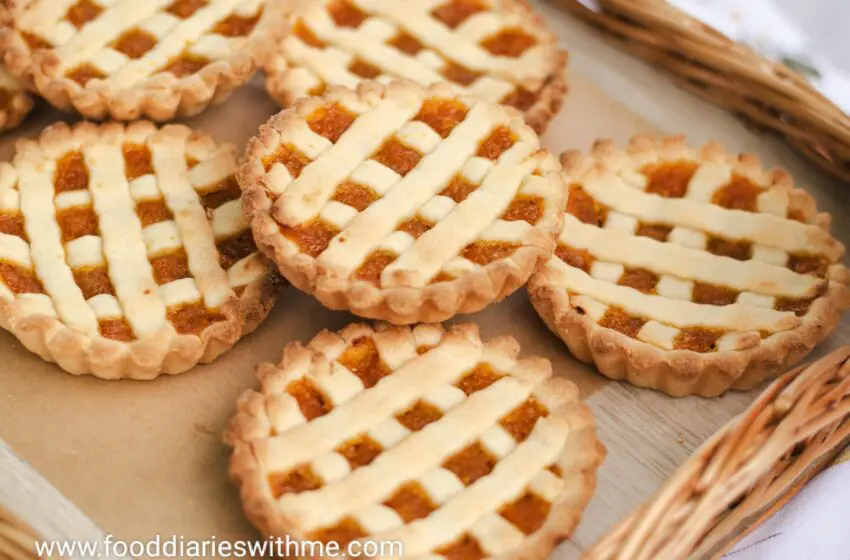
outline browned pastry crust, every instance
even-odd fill
[[[241,395],[225,439],[234,449],[230,462],[230,475],[239,488],[244,510],[248,518],[264,535],[298,540],[315,538],[285,508],[286,498],[299,495],[290,493],[275,498],[271,485],[277,474],[270,465],[285,458],[280,455],[285,449],[280,440],[306,427],[290,408],[299,406],[288,392],[292,383],[302,382],[328,387],[342,382],[339,360],[346,361],[345,349],[363,348],[363,340],[373,340],[382,359],[402,360],[404,371],[428,367],[429,352],[453,351],[462,362],[466,353],[481,347],[490,363],[499,364],[510,377],[535,384],[532,395],[548,408],[548,419],[566,423],[569,434],[549,471],[562,479],[563,487],[554,494],[545,521],[513,547],[490,556],[495,558],[536,560],[547,557],[555,546],[571,535],[595,489],[597,469],[605,457],[605,449],[596,436],[593,416],[587,407],[579,403],[577,387],[569,381],[551,376],[551,365],[542,358],[517,358],[519,343],[507,336],[483,343],[474,324],[454,325],[448,333],[440,325],[420,325],[411,328],[380,325],[375,329],[365,324],[351,324],[337,333],[322,331],[306,347],[296,342],[286,345],[280,364],[262,364],[257,369],[262,389]],[[327,424],[325,433],[345,430],[328,415],[317,418]],[[356,392],[343,403],[333,403],[333,409],[359,407]],[[378,540],[394,538],[393,530],[404,530],[401,526],[364,537]],[[378,462],[354,467],[352,474],[377,467]],[[393,446],[385,446],[381,453],[395,454]],[[332,483],[336,486],[348,482],[344,476]],[[514,499],[511,489],[506,491],[505,501]],[[396,407],[402,412],[409,405],[399,402]],[[366,391],[379,391],[381,382]],[[446,531],[456,531],[455,525],[446,525]],[[489,406],[502,407],[496,398]],[[315,454],[325,456],[324,449],[317,449]],[[408,354],[413,354],[409,362],[402,359]],[[414,464],[417,460],[415,453],[409,458]],[[329,504],[325,507],[333,511],[335,504]],[[405,553],[415,556],[423,551]],[[313,469],[305,463],[300,468]],[[539,433],[537,424],[532,433]]]
[[[811,195],[795,186],[790,176],[782,170],[766,171],[758,159],[749,155],[730,155],[717,143],[709,143],[696,150],[689,150],[683,137],[659,138],[637,136],[624,151],[610,141],[597,142],[588,156],[570,151],[561,157],[567,183],[580,186],[591,180],[601,188],[612,189],[610,177],[631,178],[635,168],[655,162],[694,162],[729,167],[733,177],[745,177],[771,197],[787,200],[787,220],[810,224],[809,232],[830,255],[824,270],[825,280],[815,288],[813,301],[801,316],[784,317],[768,335],[760,338],[757,333],[744,334],[730,347],[704,352],[675,348],[668,349],[601,325],[581,303],[583,295],[564,281],[563,267],[574,268],[555,256],[533,276],[528,287],[531,302],[550,329],[565,341],[571,353],[580,360],[593,364],[606,376],[677,396],[688,395],[716,396],[729,389],[748,389],[781,372],[802,358],[831,333],[850,304],[850,273],[840,262],[845,250],[838,241],[828,236],[830,215],[817,212]],[[574,237],[588,228],[567,216],[560,244],[569,245]],[[639,205],[629,198],[616,208],[627,213]],[[684,261],[679,276],[697,278]],[[736,214],[736,220],[746,222],[755,210]],[[759,308],[744,307],[742,321],[745,315],[760,312]],[[691,313],[702,313],[701,308],[717,309],[707,305],[691,308]],[[641,241],[644,251],[652,251],[651,241]],[[812,281],[808,276],[800,275],[798,281]],[[734,264],[730,258],[717,265]],[[739,273],[731,272],[726,278],[736,277]],[[698,325],[699,318],[687,318]],[[658,297],[657,305],[667,305]]]

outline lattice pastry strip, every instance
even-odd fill
[[[235,448],[230,472],[241,489],[247,515],[264,533],[346,543],[358,539],[401,540],[407,557],[481,557],[524,552],[531,558],[543,557],[552,549],[553,535],[569,535],[594,486],[595,470],[604,455],[587,409],[578,404],[576,386],[552,377],[548,362],[538,358],[518,359],[518,343],[506,337],[483,344],[474,325],[455,326],[449,334],[433,324],[412,328],[350,325],[337,334],[323,331],[304,348],[295,342],[286,348],[281,364],[260,366],[261,391],[245,393],[227,436]]]
[[[560,221],[563,190],[556,160],[540,148],[538,138],[513,110],[458,95],[446,84],[423,89],[413,84],[397,82],[390,85],[364,84],[356,93],[346,89],[332,89],[323,98],[307,99],[272,119],[249,145],[248,160],[239,175],[245,205],[259,246],[277,263],[286,277],[298,287],[317,296],[327,306],[400,323],[445,319],[456,313],[474,311],[516,289],[529,276],[537,260],[548,256]]]
[[[160,130],[142,121],[128,126],[80,124],[72,128],[60,124],[46,130],[38,141],[21,141],[14,162],[0,167],[0,293],[5,327],[20,337],[29,348],[73,373],[89,373],[109,377],[146,377],[182,371],[201,360],[210,361],[258,324],[271,306],[273,277],[249,236],[248,224],[239,210],[239,190],[233,177],[236,163],[234,146],[216,147],[209,138],[177,125]]]
[[[755,384],[805,352],[789,352],[794,345],[807,351],[831,330],[848,303],[848,270],[840,263],[845,247],[828,233],[829,215],[817,213],[812,199],[781,170],[765,171],[752,156],[731,156],[715,143],[691,150],[680,138],[657,140],[637,136],[625,151],[608,142],[597,143],[589,157],[570,152],[562,157],[569,186],[566,218],[555,255],[531,284],[531,299],[546,321],[581,359],[595,362],[605,374],[676,393],[715,394],[731,386],[744,388]],[[632,359],[603,357],[593,352],[596,337],[610,338],[613,345],[630,348]],[[570,331],[570,323],[582,327]]]
[[[374,79],[385,83],[393,79],[407,79],[423,85],[449,81],[460,91],[512,106],[525,113],[530,125],[541,131],[560,107],[565,91],[563,72],[566,57],[540,19],[523,3],[513,0],[412,0],[402,3],[365,0],[325,0],[304,5],[289,17],[290,33],[282,42],[278,55],[266,65],[268,92],[286,107],[300,97],[322,94],[328,86],[356,87],[363,80]]]
[[[11,70],[31,82],[48,101],[65,110],[74,109],[91,118],[135,119],[143,116],[163,120],[195,114],[211,103],[223,100],[236,87],[248,80],[266,51],[281,32],[284,8],[278,3],[270,3],[267,9],[265,0],[153,0],[149,2],[89,0],[35,0],[10,8],[11,29],[4,41]]]

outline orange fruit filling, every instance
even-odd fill
[[[391,169],[402,176],[407,175],[419,162],[422,156],[417,150],[406,145],[395,137],[392,137],[385,141],[379,150],[373,155],[372,159]]]
[[[396,511],[405,523],[409,523],[418,519],[423,519],[438,508],[432,501],[421,484],[414,482],[409,482],[398,488],[388,500],[384,502],[384,505]]]
[[[750,259],[751,255],[752,244],[747,241],[733,241],[714,236],[708,238],[706,249],[713,254],[720,256],[725,256],[742,261]]]
[[[152,158],[152,154],[147,146],[138,144],[123,144],[122,149],[124,160],[125,174],[128,180],[131,181],[141,176],[153,173]]]
[[[577,249],[563,244],[559,244],[555,252],[556,256],[572,267],[580,269],[589,274],[591,266],[595,259],[586,249]]]
[[[388,44],[405,53],[411,56],[415,55],[425,47],[419,40],[402,30],[398,34],[388,41]]]
[[[471,70],[463,66],[452,61],[446,61],[441,73],[447,80],[465,86],[469,86],[477,80],[482,74]]]
[[[217,246],[220,256],[220,263],[223,269],[227,270],[239,261],[256,252],[257,248],[250,230],[247,230],[238,235],[222,241],[218,242]]]
[[[56,219],[59,225],[63,242],[67,242],[86,235],[98,235],[98,223],[97,218],[91,206],[75,206],[62,209],[56,212]]]
[[[522,497],[507,505],[500,510],[500,515],[515,526],[526,535],[531,535],[540,529],[543,525],[549,514],[552,505],[546,500],[531,491],[525,493]]]
[[[318,108],[309,115],[306,120],[308,125],[312,131],[326,138],[333,143],[336,143],[340,137],[351,125],[355,121],[356,116],[338,103],[334,103]]]
[[[424,218],[420,215],[417,215],[407,220],[398,226],[398,230],[406,232],[415,239],[417,239],[423,234],[432,228],[434,224]]]
[[[417,431],[429,424],[438,420],[442,417],[442,412],[434,406],[422,401],[418,401],[415,405],[404,412],[396,416],[396,419],[407,428],[412,431]],[[422,353],[417,349],[418,355]]]
[[[88,22],[96,18],[102,12],[103,8],[89,0],[80,0],[70,7],[66,13],[65,17],[72,25],[78,29],[82,27]]]
[[[443,282],[447,282],[455,280],[455,277],[445,272],[441,271],[429,281],[430,284],[434,284]]]
[[[459,203],[466,199],[471,193],[477,189],[479,185],[469,181],[461,174],[459,173],[454,175],[450,182],[442,192],[439,194],[450,198],[456,203]]]
[[[191,276],[187,255],[184,248],[149,259],[153,270],[154,278],[158,285],[166,284],[183,278],[187,278]]]
[[[699,282],[696,282],[693,287],[692,300],[696,303],[720,306],[729,305],[735,303],[740,292],[721,286]]]
[[[537,102],[538,94],[523,87],[519,86],[516,89],[501,100],[501,104],[516,108],[520,111],[525,111],[529,109]]]
[[[191,54],[185,51],[183,54],[173,59],[165,66],[159,72],[167,72],[172,74],[177,78],[183,78],[199,71],[211,62],[205,57]]]
[[[566,212],[574,216],[583,223],[596,225],[601,227],[605,222],[607,215],[607,208],[597,203],[595,199],[578,184],[570,184]]]
[[[360,26],[365,20],[367,16],[359,7],[346,0],[334,0],[328,3],[327,8],[329,14],[337,26],[343,27],[356,28]]]
[[[719,329],[699,327],[692,327],[681,330],[674,340],[674,347],[677,349],[691,350],[696,352],[705,353],[716,350],[716,344],[718,340],[722,335],[723,331]]]
[[[99,322],[99,331],[102,337],[125,342],[130,342],[135,338],[131,327],[124,317],[119,319],[101,319]]]
[[[629,287],[644,293],[651,294],[655,293],[655,288],[659,280],[659,276],[646,269],[639,268],[635,269],[626,269],[620,278],[617,284]]]
[[[202,190],[199,194],[201,197],[201,202],[205,209],[215,209],[228,202],[240,198],[241,194],[241,190],[235,177],[231,175],[211,188]]]
[[[333,408],[331,401],[305,377],[288,384],[286,391],[296,400],[303,415],[308,421],[326,414]]]
[[[326,43],[317,36],[310,27],[307,26],[303,19],[299,18],[295,23],[293,27],[293,34],[301,40],[301,41],[310,46],[321,49],[325,47]]]
[[[73,270],[73,274],[75,282],[79,287],[85,299],[87,300],[97,295],[104,294],[114,295],[114,290],[106,268],[104,267],[83,267],[78,269]]]
[[[437,98],[429,98],[422,105],[414,120],[425,123],[443,138],[446,138],[453,129],[461,122],[465,119],[469,110],[467,106],[455,99]]]
[[[384,250],[376,250],[368,256],[361,266],[357,270],[354,275],[355,278],[368,282],[377,286],[380,282],[381,275],[384,269],[397,259],[397,255],[391,252]]]
[[[26,241],[27,237],[25,232],[23,216],[19,213],[14,214],[6,212],[0,212],[0,233],[16,236]]]
[[[41,37],[25,31],[21,31],[22,37],[32,51],[43,49],[48,49],[52,48],[52,44],[48,41]]]
[[[431,12],[432,16],[440,21],[450,28],[453,29],[457,27],[464,21],[476,13],[486,11],[488,6],[479,0],[449,0],[449,1],[437,7]]]
[[[367,536],[367,533],[353,517],[344,517],[337,525],[311,533],[309,539],[325,543],[334,542],[338,543],[340,547],[346,547],[350,542]]]
[[[459,388],[467,395],[477,392],[486,388],[502,377],[502,375],[494,370],[489,364],[483,363],[479,363],[477,366],[465,374],[456,385]]]
[[[221,21],[213,28],[212,32],[227,37],[243,37],[251,33],[262,15],[262,10],[259,10],[255,15],[245,17],[233,14]]]
[[[66,77],[78,83],[79,85],[84,87],[91,79],[102,79],[106,77],[106,74],[96,67],[88,63],[84,63],[66,72]]]
[[[479,442],[470,445],[446,459],[442,465],[442,467],[453,472],[461,481],[464,485],[469,486],[482,477],[488,475],[496,465],[497,461]]]
[[[655,194],[669,198],[682,198],[687,192],[689,183],[699,166],[696,162],[682,160],[673,162],[666,162],[655,164],[648,164],[641,169],[642,173],[647,176],[648,181],[645,192]]]
[[[43,288],[41,283],[35,275],[33,271],[23,268],[15,264],[3,261],[0,261],[0,276],[7,287],[16,294],[27,293],[31,293],[40,294],[44,293]]]
[[[301,251],[313,257],[317,257],[326,249],[330,242],[339,232],[337,228],[320,219],[316,219],[306,224],[294,227],[284,226],[280,227],[282,235],[294,242],[298,245]]]
[[[345,204],[352,207],[361,212],[371,205],[374,202],[381,196],[368,186],[346,181],[339,186],[333,195],[332,200]]]
[[[154,200],[143,200],[136,205],[136,213],[140,220],[143,228],[151,224],[172,219],[173,215],[166,205],[163,199],[158,199]]]
[[[517,442],[522,442],[528,437],[534,428],[539,418],[548,416],[548,410],[533,396],[527,399],[520,405],[513,410],[500,421],[500,425],[507,431],[508,431]]]
[[[378,443],[368,436],[364,435],[353,439],[346,442],[336,449],[339,454],[346,458],[352,470],[369,464],[384,450]]]
[[[357,58],[350,63],[348,70],[352,73],[366,79],[373,79],[381,75],[382,71],[380,68],[370,63],[359,58]]]
[[[748,178],[735,174],[729,183],[716,191],[712,197],[712,203],[725,208],[745,211],[750,212],[756,212],[758,208],[758,197],[765,189],[751,182]]]
[[[145,31],[137,28],[133,28],[125,32],[112,44],[112,48],[124,54],[132,59],[138,59],[152,49],[157,43],[157,38]]]
[[[382,378],[390,374],[391,370],[382,360],[374,341],[371,337],[361,337],[354,340],[346,349],[337,361],[361,379],[365,388],[369,388],[373,386]]]
[[[828,260],[820,255],[792,254],[789,259],[787,267],[795,272],[801,274],[805,274],[821,278],[825,277],[830,264]]]
[[[56,194],[66,191],[87,189],[89,181],[89,171],[83,157],[82,153],[76,151],[66,153],[57,161],[56,168],[54,175],[54,186]]]
[[[636,236],[641,236],[648,237],[660,242],[666,242],[667,238],[672,230],[672,227],[658,224],[648,224],[640,223],[636,231]]]
[[[281,144],[274,153],[264,157],[263,160],[264,169],[268,172],[275,163],[282,163],[287,169],[293,178],[297,178],[305,167],[310,163],[310,160],[293,145],[289,144]]]
[[[286,473],[269,475],[267,480],[273,497],[277,499],[286,494],[295,493],[318,489],[322,486],[322,481],[312,470],[310,466],[305,464],[297,467]]]
[[[642,318],[632,316],[622,309],[617,307],[611,306],[606,311],[602,318],[599,322],[600,326],[613,329],[634,339],[647,320]]]
[[[177,332],[181,334],[192,334],[197,335],[212,324],[225,318],[222,315],[214,311],[209,310],[204,307],[203,302],[199,302],[184,304],[168,309],[166,317],[172,324]]]
[[[207,5],[207,0],[176,0],[164,10],[182,19],[188,18],[197,10]]]
[[[541,197],[526,195],[518,195],[511,203],[506,211],[501,217],[502,220],[511,221],[524,221],[534,226],[539,221],[543,214],[544,208],[544,201]]]
[[[476,241],[465,248],[462,253],[461,256],[471,261],[483,266],[500,259],[510,256],[520,245],[512,243],[496,241]]]
[[[481,45],[493,55],[513,58],[517,58],[530,48],[537,44],[537,39],[518,27],[504,28],[498,33],[487,38],[481,42]]]

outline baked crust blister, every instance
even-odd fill
[[[304,99],[272,118],[248,144],[246,162],[238,172],[244,203],[257,244],[294,286],[313,295],[330,309],[347,309],[359,315],[400,324],[443,321],[458,313],[471,313],[505,297],[525,283],[537,265],[550,257],[561,222],[564,187],[556,159],[540,148],[539,140],[515,110],[457,94],[448,84],[438,84],[425,89],[411,82],[394,82],[387,86],[372,82],[361,84],[356,91],[332,87],[323,97]]]
[[[244,393],[225,437],[234,448],[229,473],[239,487],[245,513],[264,535],[338,542],[342,551],[350,540],[401,541],[406,558],[461,557],[461,543],[468,557],[544,559],[556,545],[571,534],[595,488],[597,470],[606,452],[597,438],[593,415],[580,401],[576,385],[564,379],[552,377],[550,363],[541,357],[518,358],[519,344],[510,336],[482,342],[475,324],[454,325],[448,333],[439,325],[402,326],[351,324],[337,333],[322,331],[306,347],[294,341],[286,346],[281,363],[259,366],[260,390]]]
[[[17,127],[30,112],[34,104],[32,97],[18,80],[12,75],[0,64],[0,132],[6,131]]]
[[[715,396],[729,389],[748,389],[786,369],[831,333],[850,303],[850,272],[841,263],[845,247],[828,233],[830,216],[816,211],[814,200],[781,169],[765,170],[755,156],[730,154],[713,142],[696,149],[688,148],[684,137],[658,138],[637,135],[624,150],[609,141],[596,142],[589,156],[570,151],[562,156],[566,182],[570,184],[564,227],[556,254],[529,282],[530,300],[551,330],[563,339],[575,357],[594,364],[604,375],[678,396],[692,394]]]
[[[252,242],[235,181],[236,146],[216,146],[210,137],[176,124],[159,129],[147,121],[127,125],[82,123],[71,127],[62,123],[47,128],[37,140],[19,140],[13,163],[0,163],[0,326],[10,331],[32,352],[74,374],[91,374],[105,378],[147,378],[183,372],[200,362],[210,362],[263,321],[273,303],[278,282],[270,266]]]
[[[97,0],[79,0],[63,11],[67,3],[54,0],[34,0],[12,4],[0,37],[0,50],[10,71],[59,109],[78,112],[91,119],[135,120],[142,118],[163,121],[195,115],[210,105],[222,102],[237,88],[248,81],[275,44],[280,40],[289,3],[260,0],[157,0],[100,5]]]
[[[367,78],[382,81],[405,79],[425,85],[446,81],[453,84],[461,93],[477,95],[489,101],[505,103],[521,111],[532,128],[541,134],[562,105],[567,89],[564,72],[568,54],[559,48],[556,37],[548,31],[542,19],[524,0],[415,0],[404,2],[367,3],[360,0],[324,0],[304,4],[288,18],[290,32],[264,66],[267,77],[266,86],[271,96],[286,108],[298,98],[322,93],[329,86],[355,87]]]

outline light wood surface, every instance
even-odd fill
[[[220,443],[220,433],[233,411],[236,397],[246,388],[254,386],[253,365],[262,360],[278,360],[283,345],[290,340],[308,341],[320,328],[339,328],[353,319],[349,314],[329,312],[292,288],[285,293],[266,324],[215,363],[177,377],[148,382],[110,382],[69,376],[25,351],[11,336],[0,332],[0,437],[83,513],[72,523],[53,530],[54,503],[68,503],[42,483],[28,482],[19,473],[31,472],[8,453],[0,454],[0,500],[45,535],[74,537],[100,529],[124,539],[180,534],[186,538],[257,538],[241,514],[236,494],[226,475],[227,449]],[[610,453],[600,472],[599,488],[576,534],[555,552],[558,560],[577,559],[599,536],[653,494],[698,445],[750,403],[757,392],[731,393],[717,399],[687,398],[679,400],[605,380],[572,358],[535,315],[522,292],[483,312],[458,319],[477,322],[486,338],[506,333],[518,338],[526,353],[549,357],[558,374],[576,381],[597,417],[599,432]],[[850,198],[843,187],[814,172],[781,142],[757,136],[726,114],[676,89],[649,67],[599,42],[595,35],[548,3],[536,2],[571,51],[571,94],[543,142],[552,152],[588,147],[595,138],[610,137],[623,142],[636,132],[687,133],[695,143],[717,138],[732,149],[753,152],[769,164],[782,163],[835,217],[845,216]],[[275,109],[257,83],[238,92],[228,103],[189,122],[219,139],[243,143]],[[33,135],[59,115],[44,110],[24,127],[22,134]],[[847,320],[816,355],[850,340]],[[836,218],[833,229],[845,244],[850,242],[850,222]],[[10,137],[0,140],[0,157],[8,159],[13,149]],[[28,492],[12,491],[16,485],[30,487]]]

